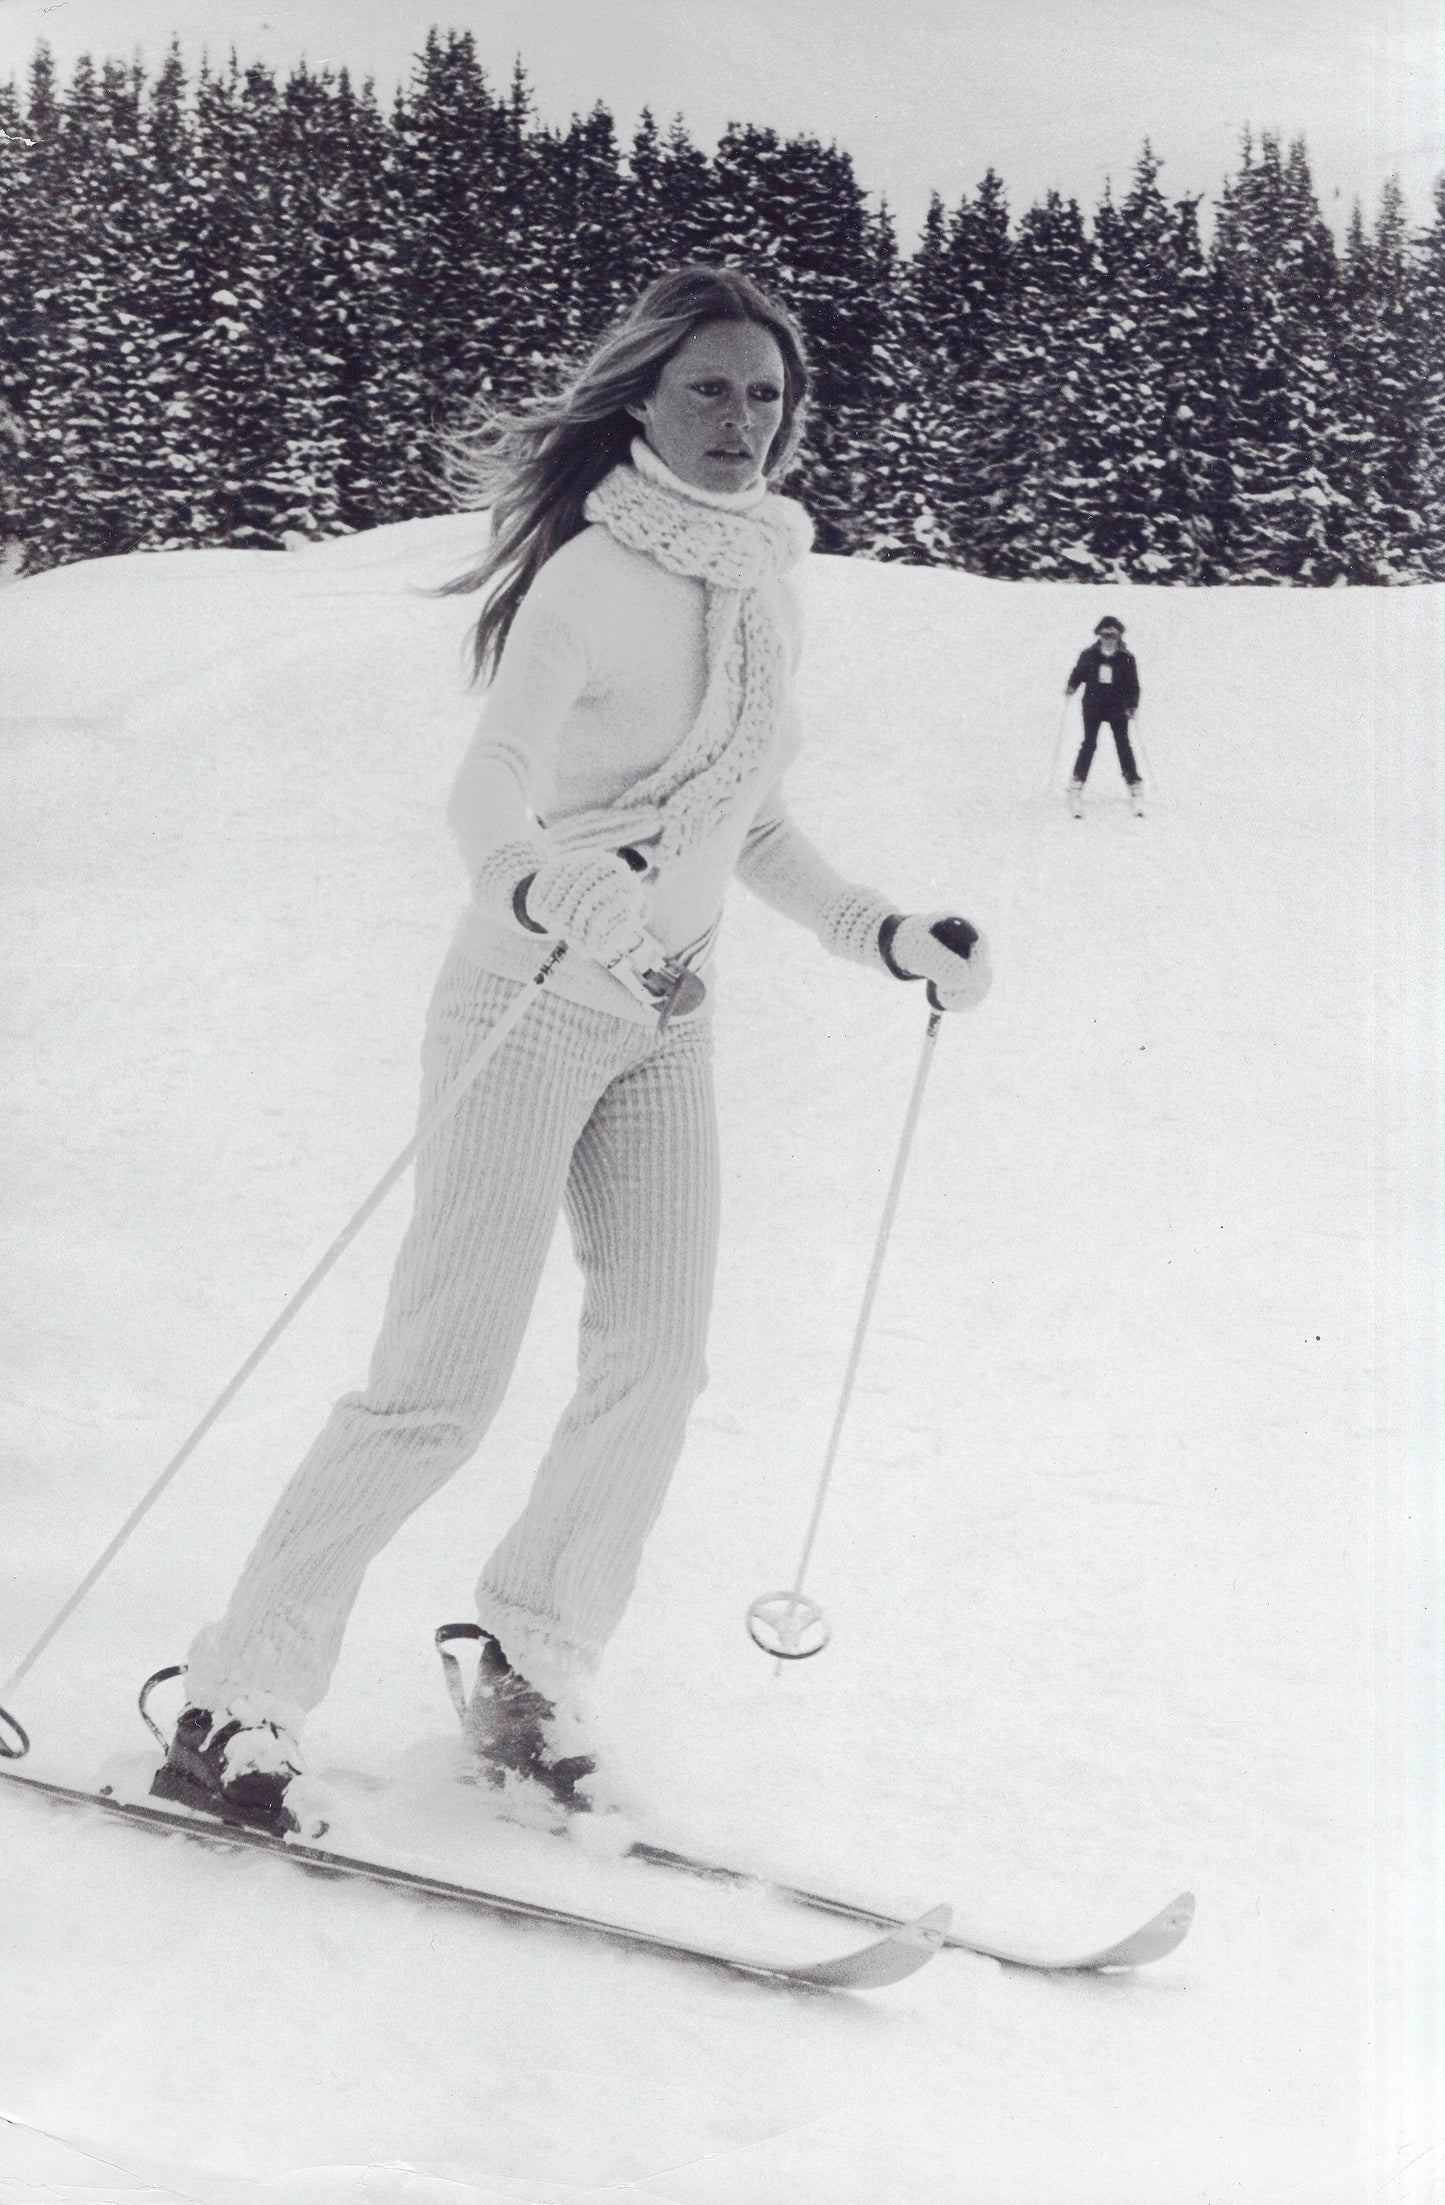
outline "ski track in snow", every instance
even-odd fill
[[[840,867],[918,909],[958,906],[991,934],[997,985],[977,1016],[946,1021],[810,1583],[835,1625],[829,1653],[777,1676],[742,1634],[748,1599],[792,1579],[925,1022],[918,993],[839,965],[740,891],[729,905],[717,1009],[726,1209],[708,1392],[598,1696],[615,1788],[651,1837],[899,1909],[948,1900],[976,1926],[1072,1944],[1123,1930],[1187,1884],[1201,1905],[1182,1952],[1133,1978],[1041,1980],[955,1954],[871,2000],[796,1998],[80,1820],[0,1796],[9,1900],[0,1923],[0,2200],[57,2195],[576,2203],[607,2194],[693,2205],[1181,2205],[1364,2197],[1370,1988],[1371,1018],[1375,761],[1413,700],[1398,682],[1441,593],[1088,590],[813,558],[806,568],[805,753],[790,780],[797,817]],[[475,523],[453,517],[288,554],[158,554],[70,567],[0,592],[0,772],[7,985],[0,1013],[0,1134],[8,1181],[0,1397],[7,1544],[2,1669],[18,1658],[411,1129],[422,1013],[464,889],[441,809],[476,710],[460,678],[468,605],[419,591],[462,564]],[[272,1497],[367,1351],[407,1204],[399,1190],[18,1693],[38,1774],[76,1783],[143,1745],[133,1692],[221,1603]],[[560,1233],[510,1397],[476,1460],[373,1567],[310,1763],[398,1771],[445,1756],[451,1721],[430,1643],[518,1502],[569,1384],[577,1292]],[[1062,803],[1061,682],[1103,609],[1122,610],[1141,663],[1148,818],[1129,817],[1111,750],[1101,746],[1082,823]],[[581,1907],[625,1872],[563,1844],[528,1856],[553,1903]],[[704,1888],[648,1897],[654,1926],[716,1930],[728,1903]],[[479,1827],[475,1868],[522,1842]],[[811,1919],[809,1952],[848,1942]]]

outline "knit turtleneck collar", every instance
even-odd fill
[[[760,505],[768,495],[768,482],[761,475],[753,485],[735,492],[711,491],[688,483],[670,470],[642,436],[632,441],[631,458],[636,470],[655,484],[707,507],[727,512],[746,512]]]

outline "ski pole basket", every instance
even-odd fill
[[[30,1739],[20,1722],[4,1708],[0,1706],[0,1757],[19,1760],[30,1751]],[[7,1731],[18,1741],[18,1745],[11,1744],[6,1735]]]

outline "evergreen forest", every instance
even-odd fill
[[[601,104],[560,130],[539,120],[525,75],[493,84],[467,35],[434,31],[389,108],[344,73],[188,66],[176,45],[160,67],[81,60],[64,86],[42,46],[23,86],[0,86],[0,562],[12,573],[133,549],[279,546],[449,509],[444,441],[480,402],[516,402],[551,378],[661,269],[689,257],[742,264],[785,298],[805,326],[816,375],[814,417],[795,487],[829,552],[962,566],[988,576],[1174,583],[1383,584],[1445,578],[1445,180],[1426,228],[1412,228],[1394,182],[1338,242],[1317,205],[1304,143],[1248,138],[1213,207],[1166,197],[1147,141],[1126,187],[1087,213],[1054,193],[1016,215],[993,170],[952,209],[936,198],[911,250],[859,185],[845,149],[732,124],[711,155],[647,114],[626,146]]]

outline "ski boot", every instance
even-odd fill
[[[150,1785],[151,1796],[181,1804],[233,1824],[257,1829],[276,1838],[298,1830],[298,1820],[285,1803],[287,1787],[300,1772],[300,1752],[286,1730],[268,1720],[247,1723],[230,1713],[217,1722],[210,1711],[189,1706],[182,1711],[163,1763]]]
[[[1069,783],[1069,795],[1072,813],[1075,819],[1082,819],[1084,815],[1083,803],[1085,783],[1076,778]]]
[[[561,1753],[557,1708],[508,1663],[499,1642],[488,1633],[479,1633],[480,1654],[475,1683],[463,1716],[464,1740],[483,1780],[493,1788],[502,1789],[509,1775],[526,1779],[540,1787],[558,1807],[573,1813],[590,1811],[592,1802],[579,1787],[595,1773],[596,1762],[586,1753]]]
[[[1138,818],[1144,818],[1144,803],[1142,781],[1137,780],[1129,784],[1129,798],[1134,816]]]

